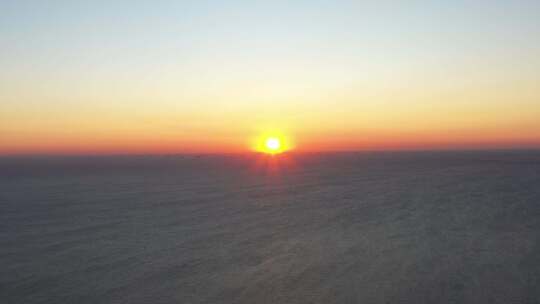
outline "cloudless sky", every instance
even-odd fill
[[[273,132],[291,138],[298,150],[412,149],[540,147],[540,1],[168,1],[5,1],[0,1],[0,154],[37,153],[144,153],[246,151],[254,137]]]

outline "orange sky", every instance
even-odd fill
[[[105,154],[246,152],[253,149],[253,138],[277,134],[291,142],[297,151],[519,148],[540,148],[540,10],[535,2],[519,5],[495,2],[488,8],[476,3],[463,8],[458,3],[450,10],[442,4],[400,7],[385,4],[360,6],[355,1],[340,1],[330,4],[305,2],[241,5],[233,1],[213,4],[156,1],[126,12],[123,6],[111,5],[105,12],[98,5],[74,2],[70,5],[54,4],[44,10],[19,3],[0,8],[2,24],[0,36],[4,42],[0,60],[0,154]]]

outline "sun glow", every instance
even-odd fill
[[[253,148],[255,151],[270,154],[276,154],[291,150],[292,146],[291,142],[288,138],[281,134],[271,133],[273,134],[264,134],[260,136],[254,140]]]
[[[270,151],[277,151],[280,149],[281,145],[280,140],[277,138],[271,137],[266,139],[265,144],[266,148]]]

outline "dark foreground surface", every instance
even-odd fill
[[[443,153],[361,153],[314,155],[282,155],[273,159],[257,156],[233,156],[6,158],[0,159],[0,302],[5,303],[540,303],[540,152],[447,152]]]

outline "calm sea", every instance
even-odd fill
[[[294,154],[275,157],[236,155],[134,156],[88,157],[0,157],[0,303],[540,303],[540,151],[493,151],[488,152],[437,152]]]

